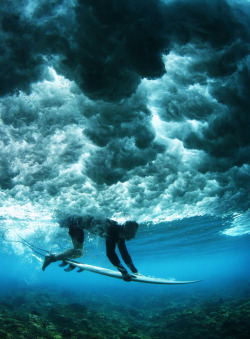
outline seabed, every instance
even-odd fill
[[[157,294],[126,295],[126,290],[116,295],[96,293],[87,291],[71,292],[63,289],[57,290],[41,288],[29,288],[19,289],[1,297],[0,302],[0,338],[22,339],[26,338],[35,339],[58,339],[65,338],[80,339],[84,338],[95,339],[133,339],[194,338],[212,339],[221,338],[231,339],[250,338],[250,288],[247,284],[240,291],[236,289],[222,297],[217,292],[213,295],[197,294],[184,295],[181,293],[168,291],[163,293]]]

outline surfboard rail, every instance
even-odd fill
[[[78,273],[83,272],[84,270],[103,275],[123,280],[123,276],[122,275],[119,271],[115,271],[110,269],[100,267],[81,263],[69,260],[64,260],[62,264],[59,266],[63,267],[64,266],[69,265],[65,270],[66,272],[70,272],[76,268],[78,268]],[[150,277],[142,275],[133,275],[132,273],[131,277],[131,281],[137,282],[144,283],[156,284],[171,285],[190,284],[199,282],[202,280],[185,281],[181,281],[171,280],[153,277]]]

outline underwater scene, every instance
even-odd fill
[[[172,281],[202,280],[194,284],[174,285],[158,285],[124,281],[86,271],[79,273],[75,270],[67,272],[56,263],[52,263],[43,273],[42,268],[42,258],[28,248],[23,243],[3,242],[1,252],[0,338],[7,338],[203,338],[248,338],[250,333],[250,259],[249,248],[250,236],[231,236],[226,233],[233,221],[229,219],[213,218],[204,216],[190,218],[152,226],[140,228],[136,237],[127,246],[135,264],[140,273],[147,276],[166,278]],[[56,224],[51,223],[48,227],[54,229],[55,235],[48,240],[46,233],[33,232],[31,222],[22,221],[23,227],[30,225],[26,230],[25,238],[37,246],[49,248],[57,252],[71,245],[65,230],[58,232]],[[105,254],[104,239],[90,236],[85,241],[85,252],[80,261],[86,263],[107,268],[113,269]],[[5,235],[10,239],[21,240],[16,236],[12,236],[11,232],[22,234],[19,222],[13,221]]]
[[[250,0],[7,0],[0,3],[0,278],[0,338],[21,339],[102,338],[107,339],[240,339],[250,338],[250,212],[249,208],[250,174],[250,95]],[[84,270],[80,271],[64,264],[59,253],[75,249],[80,256],[70,258],[80,263],[118,271],[122,268],[114,263],[114,252],[107,256],[107,233],[91,229],[93,220],[109,220],[112,227],[121,226],[112,245],[129,275],[120,279]],[[62,226],[61,220],[82,220],[85,215],[94,217],[90,223],[76,224],[84,229],[84,244],[69,235],[71,225]],[[126,225],[132,221],[140,226],[133,236],[126,233]],[[141,282],[145,277],[166,279],[168,284]],[[131,259],[121,246],[121,239],[125,243]],[[51,261],[43,271],[44,259]]]

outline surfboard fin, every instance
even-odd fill
[[[77,270],[77,273],[83,272],[85,270],[83,268],[79,268],[79,270]]]
[[[60,264],[59,263],[59,267],[64,267],[68,265],[65,261],[61,261],[63,262]]]
[[[75,269],[77,267],[71,264],[70,264],[68,268],[64,269],[65,272],[69,272]]]

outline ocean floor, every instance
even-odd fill
[[[98,293],[86,291],[75,291],[46,289],[45,287],[29,287],[13,290],[0,298],[0,338],[11,338],[15,339],[30,338],[46,338],[50,339],[70,338],[74,339],[87,338],[129,339],[198,338],[225,338],[229,339],[250,338],[250,286],[246,284],[243,288],[233,290],[229,293],[224,293],[221,297],[219,291],[212,293],[184,294],[171,290],[161,293],[128,294],[125,290],[117,292]]]

